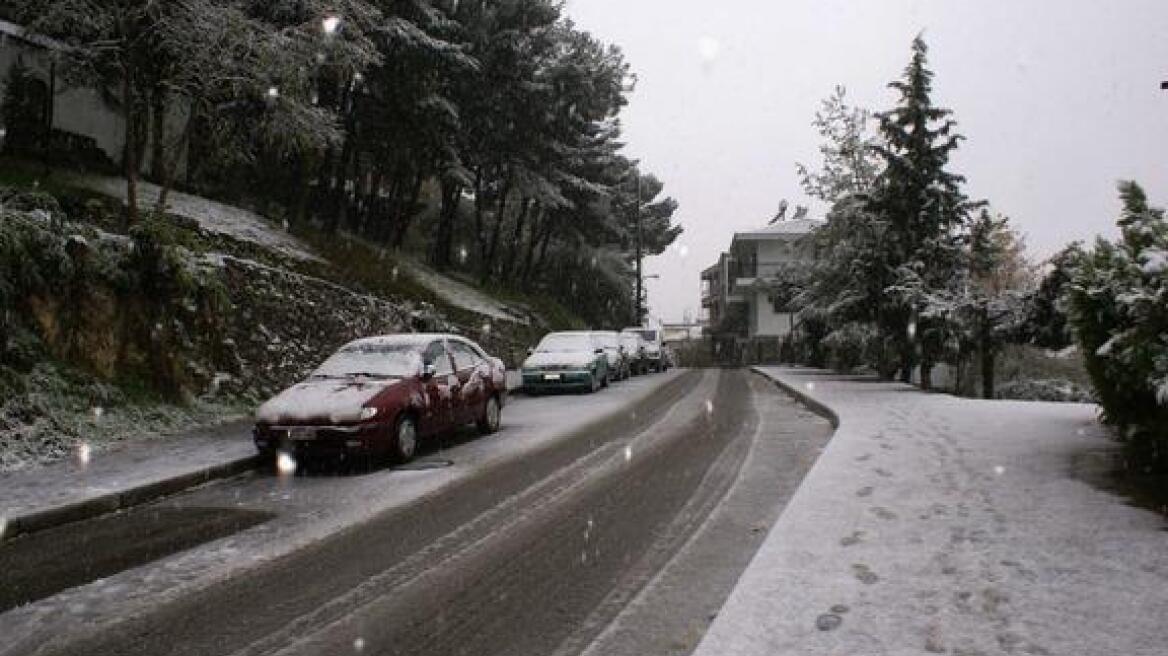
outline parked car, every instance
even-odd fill
[[[640,336],[644,342],[645,354],[645,362],[648,371],[660,372],[664,370],[666,365],[663,356],[663,347],[661,339],[661,332],[657,329],[645,327],[631,327],[623,330],[624,333],[634,333]]]
[[[632,332],[622,332],[619,336],[623,354],[628,366],[629,373],[632,375],[640,375],[647,372],[648,366],[644,342],[638,333]]]
[[[608,362],[609,380],[626,380],[629,376],[627,364],[621,349],[619,333],[612,331],[593,331],[594,336],[604,349]]]
[[[307,379],[287,389],[258,408],[253,441],[262,455],[273,455],[281,449],[306,454],[359,454],[371,456],[389,456],[400,463],[414,458],[419,441],[473,422],[484,435],[499,430],[502,409],[507,399],[504,363],[488,354],[477,344],[460,336],[441,334],[411,334],[374,337],[350,342],[326,359]]]
[[[550,333],[544,336],[537,347],[531,350],[522,367],[523,388],[527,393],[536,394],[556,390],[581,390],[594,391],[609,384],[609,361],[606,351],[595,334],[591,332],[576,331]]]

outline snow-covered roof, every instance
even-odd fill
[[[60,50],[64,51],[73,49],[64,43],[51,38],[29,32],[23,27],[17,24],[4,20],[0,20],[0,33],[13,38],[51,50]]]
[[[747,232],[736,233],[733,241],[747,240],[751,241],[786,238],[793,236],[800,236],[805,235],[824,225],[823,221],[807,219],[779,221],[760,229]]]

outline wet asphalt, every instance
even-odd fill
[[[729,489],[755,437],[759,419],[749,373],[739,370],[690,371],[654,391],[632,414],[621,414],[523,458],[489,467],[462,483],[337,533],[329,538],[196,593],[169,602],[78,643],[65,643],[47,654],[432,654],[551,654],[564,644],[584,644],[605,625],[604,603],[623,587],[631,593],[655,568],[662,567]],[[191,516],[162,517],[146,508],[127,515],[100,537],[82,532],[56,535],[57,552],[105,554],[92,560],[119,563],[119,531],[158,536],[167,521],[186,528],[183,540],[164,544],[179,549],[191,541]],[[263,520],[265,516],[205,511],[206,540]],[[43,589],[75,584],[76,573],[41,576]],[[27,552],[22,566],[34,571]]]

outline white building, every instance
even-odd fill
[[[58,146],[75,150],[92,149],[101,153],[113,164],[118,165],[123,161],[126,133],[124,117],[104,102],[96,88],[65,85],[61,59],[70,46],[48,38],[28,33],[19,25],[0,19],[0,89],[6,81],[14,64],[21,62],[37,79],[34,92],[38,97],[35,102],[44,108],[40,119]],[[168,110],[167,124],[171,135],[186,117],[185,108],[173,103]],[[141,169],[147,172],[150,167],[151,150],[147,134],[142,154]],[[181,156],[177,162],[176,176],[185,170],[186,162]],[[0,123],[0,138],[6,128]]]
[[[814,242],[808,237],[822,222],[801,219],[776,222],[762,229],[735,234],[729,250],[721,255],[718,262],[702,272],[702,304],[708,315],[707,325],[711,334],[753,340],[759,338],[781,338],[791,332],[795,325],[793,314],[773,292],[773,284],[782,268],[808,262],[815,257]]]

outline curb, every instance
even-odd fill
[[[168,496],[211,481],[234,476],[260,467],[264,459],[258,454],[213,465],[165,479],[150,482],[134,487],[101,495],[55,507],[7,518],[6,529],[0,541],[5,542],[20,536],[126,509]]]
[[[800,403],[816,414],[827,420],[832,426],[833,430],[839,430],[840,420],[836,412],[823,403],[813,398],[804,392],[778,379],[768,375],[757,366],[752,366],[751,371],[769,381]]]

